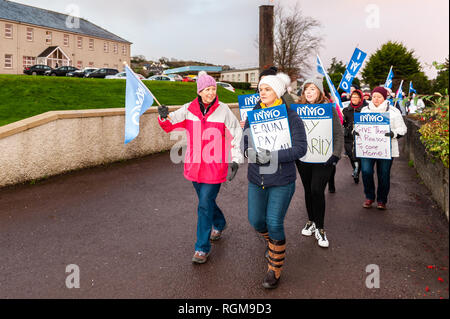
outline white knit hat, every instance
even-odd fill
[[[283,73],[279,73],[276,75],[270,75],[263,77],[263,78],[259,83],[258,87],[260,90],[261,84],[265,84],[271,87],[275,92],[278,98],[281,98],[285,93],[287,89],[287,88],[291,83],[290,77],[287,74]]]

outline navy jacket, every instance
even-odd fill
[[[290,104],[283,98],[283,102],[286,106],[288,115],[288,119],[292,142],[292,147],[288,149],[278,151],[272,153],[277,153],[278,157],[278,164],[277,171],[272,174],[260,174],[260,167],[268,167],[271,163],[261,166],[254,163],[249,163],[248,172],[248,181],[262,187],[283,186],[295,182],[297,170],[296,169],[295,161],[305,155],[307,151],[307,141],[306,134],[303,122],[296,112],[290,108]],[[248,119],[247,118],[244,129],[244,153],[245,155],[248,148],[255,148],[251,137]],[[261,105],[257,104],[254,109],[261,109]]]

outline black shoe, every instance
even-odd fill
[[[328,189],[329,191],[329,193],[335,193],[336,191],[334,186],[329,185]]]
[[[355,177],[354,176],[354,180],[355,184],[359,184],[359,176]]]
[[[266,273],[266,275],[263,282],[263,287],[267,289],[272,289],[277,288],[280,278],[277,279],[276,280],[274,271],[270,270]]]

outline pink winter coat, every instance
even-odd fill
[[[164,131],[168,133],[174,130],[186,130],[187,138],[187,148],[185,156],[184,173],[185,178],[191,181],[199,183],[216,184],[222,183],[226,181],[228,170],[228,163],[233,161],[239,163],[243,162],[243,158],[240,149],[240,143],[242,136],[242,130],[239,122],[228,106],[226,104],[219,102],[218,97],[205,116],[201,113],[198,97],[190,103],[186,104],[176,111],[169,114],[170,120],[164,120],[158,119],[161,127]]]

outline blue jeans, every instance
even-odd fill
[[[374,201],[381,202],[385,204],[387,203],[390,186],[390,173],[393,161],[394,160],[375,159],[371,159],[361,158],[361,168],[362,176],[364,187],[364,192],[367,199]],[[375,195],[374,168],[376,162],[377,170],[378,186],[376,199]]]
[[[197,193],[199,201],[198,207],[197,236],[197,241],[195,245],[195,250],[209,253],[211,248],[210,239],[210,235],[213,226],[217,230],[222,231],[227,223],[222,212],[216,203],[216,199],[222,184],[206,184],[193,182],[193,185]]]
[[[263,189],[259,186],[249,182],[248,189],[248,218],[250,223],[255,230],[260,233],[269,232],[269,237],[274,240],[285,240],[284,223],[284,219],[291,201],[293,195],[295,191],[295,182],[289,184],[284,186],[276,186]]]

